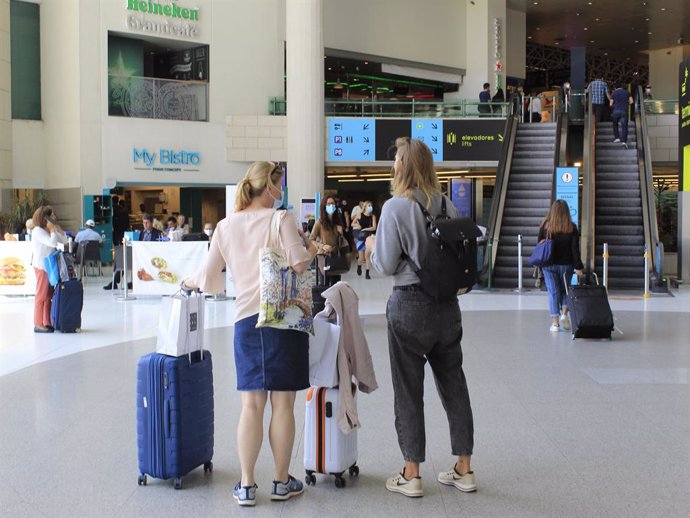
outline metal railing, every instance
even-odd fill
[[[113,75],[108,75],[108,115],[115,116],[171,120],[202,121],[208,121],[208,82],[161,79],[148,77]]]
[[[507,118],[510,112],[511,102],[500,102],[482,103],[477,100],[463,99],[444,101],[432,101],[411,99],[407,100],[379,100],[361,99],[357,100],[325,99],[324,104],[324,110],[325,116],[360,117],[375,117],[379,118],[392,117],[447,118],[481,117],[496,118]],[[269,99],[269,115],[287,115],[287,102],[284,98],[274,97]]]

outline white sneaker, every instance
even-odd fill
[[[619,143],[621,142],[620,139],[617,138],[612,141],[615,143]]]
[[[550,332],[559,332],[560,330],[560,326],[557,324],[552,324],[550,327]]]
[[[455,469],[453,465],[448,471],[439,473],[437,480],[442,484],[452,486],[463,492],[475,492],[477,489],[474,473],[470,471],[461,476]]]
[[[565,330],[570,330],[571,326],[569,318],[567,315],[561,315],[560,320],[560,326]]]
[[[424,496],[422,481],[421,477],[415,477],[409,480],[405,479],[401,472],[388,479],[386,483],[386,489],[392,492],[397,492],[409,497],[415,498]]]

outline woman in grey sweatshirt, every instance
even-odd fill
[[[387,325],[394,399],[395,422],[399,445],[405,462],[402,472],[387,480],[386,489],[411,497],[421,497],[424,493],[418,465],[425,460],[426,441],[423,409],[424,365],[429,362],[449,421],[452,451],[457,460],[448,470],[437,475],[439,482],[465,492],[476,491],[476,485],[470,462],[473,449],[473,418],[467,386],[462,367],[461,339],[462,335],[461,313],[456,296],[446,300],[433,299],[422,290],[419,279],[405,257],[420,265],[426,238],[425,219],[416,201],[423,204],[432,215],[440,214],[442,194],[429,148],[420,140],[402,137],[396,140],[397,151],[393,171],[392,187],[393,197],[384,204],[379,221],[376,238],[369,238],[374,250],[371,258],[372,266],[380,273],[393,276],[394,284],[387,306]],[[447,201],[447,214],[452,217],[457,216],[455,207]]]

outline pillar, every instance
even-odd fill
[[[0,0],[0,211],[8,212],[11,208],[11,192],[13,175],[12,156],[12,120],[11,107],[10,28],[10,7],[9,0]]]
[[[287,115],[287,177],[289,202],[297,208],[301,197],[314,197],[315,192],[323,190],[324,184],[324,134],[325,130],[324,113],[324,57],[323,34],[323,0],[286,0],[286,7]]]

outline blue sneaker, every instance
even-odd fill
[[[278,501],[283,501],[302,494],[304,490],[302,482],[297,480],[290,475],[287,482],[273,481],[271,496],[271,500]]]
[[[258,486],[255,484],[251,486],[241,486],[241,481],[236,484],[233,490],[233,498],[237,501],[238,505],[243,506],[256,506],[256,491]]]

